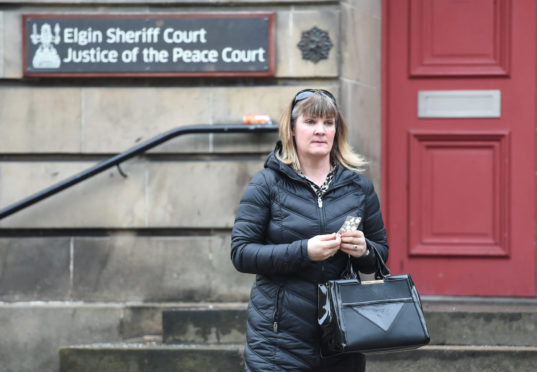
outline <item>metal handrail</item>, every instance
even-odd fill
[[[8,206],[0,210],[0,220],[74,185],[79,183],[105,170],[114,166],[118,166],[122,162],[180,135],[202,133],[259,133],[274,132],[278,130],[278,125],[246,125],[200,125],[181,127],[166,132],[129,149],[69,178]],[[123,171],[118,167],[119,171]]]

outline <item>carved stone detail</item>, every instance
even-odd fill
[[[311,29],[307,31],[302,31],[302,36],[300,41],[297,45],[302,53],[302,58],[305,60],[309,60],[315,63],[322,59],[328,59],[329,52],[333,45],[330,39],[328,32],[324,31],[320,29],[315,26]]]

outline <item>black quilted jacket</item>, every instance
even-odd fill
[[[315,235],[337,232],[348,215],[363,217],[360,229],[364,232],[368,245],[374,245],[386,261],[388,253],[387,239],[377,196],[370,181],[363,176],[339,166],[326,193],[320,202],[309,185],[288,166],[278,161],[272,151],[265,163],[265,169],[255,175],[243,194],[236,217],[232,233],[231,257],[234,265],[240,272],[257,274],[252,290],[248,309],[247,342],[245,353],[246,371],[347,371],[364,371],[365,361],[363,355],[359,355],[322,359],[319,352],[320,330],[317,324],[317,284],[327,280],[340,278],[348,256],[341,252],[324,262],[312,262],[307,255],[307,240]],[[375,270],[375,257],[373,251],[368,256],[353,260],[354,269],[367,273]]]

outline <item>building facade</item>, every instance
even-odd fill
[[[376,0],[321,1],[207,0],[145,0],[0,1],[0,207],[6,207],[170,129],[192,125],[241,124],[245,113],[267,113],[275,123],[297,90],[307,87],[327,88],[336,95],[350,125],[352,145],[370,160],[369,174],[380,191],[381,110],[381,3]],[[274,134],[201,134],[181,136],[122,164],[120,169],[112,168],[0,221],[0,320],[3,330],[0,345],[1,371],[55,371],[58,364],[58,348],[63,345],[106,341],[110,342],[158,332],[160,309],[193,302],[246,302],[253,277],[235,272],[229,260],[230,233],[240,195],[253,174],[263,167],[263,159],[273,147],[278,135]],[[274,70],[272,76],[31,76],[26,48],[47,42],[58,50],[55,27],[24,30],[25,17],[50,15],[68,18],[90,15],[97,18],[115,15],[127,16],[254,14],[274,14]],[[305,59],[299,46],[304,34],[317,27],[332,46],[314,51],[319,57]],[[54,58],[36,56],[36,66],[54,66]],[[61,34],[63,41],[75,39],[74,33]]]
[[[351,145],[369,160],[368,174],[380,195],[390,243],[389,265],[394,273],[411,272],[422,295],[525,298],[537,295],[536,121],[537,3],[532,0],[278,0],[64,0],[0,1],[0,208],[6,207],[169,130],[194,125],[241,124],[246,113],[267,114],[275,124],[297,90],[309,87],[328,89],[337,97],[349,125]],[[276,133],[192,134],[178,137],[47,199],[0,220],[0,371],[57,371],[59,346],[119,341],[160,332],[161,310],[201,303],[243,303],[247,301],[253,276],[236,273],[229,259],[230,233],[241,193],[277,140]],[[62,53],[61,43],[99,44],[96,28],[65,32],[63,20],[94,19],[156,19],[253,17],[261,15],[271,20],[268,41],[274,49],[247,58],[273,58],[268,72],[228,74],[193,73],[167,74],[145,73],[139,68],[126,74],[53,73],[59,61],[50,47]],[[170,43],[182,43],[190,37],[205,41],[206,35],[200,27],[197,34],[168,33]],[[148,44],[159,30],[148,28],[130,36]],[[61,59],[121,58],[95,51],[96,55],[61,55]],[[167,59],[162,53],[148,54],[146,58]],[[249,35],[243,33],[233,42],[242,43]],[[39,47],[50,51],[37,56]]]

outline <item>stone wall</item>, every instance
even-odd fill
[[[0,208],[9,205],[171,128],[196,124],[239,124],[244,113],[257,112],[268,113],[275,122],[296,91],[308,86],[329,89],[338,97],[350,126],[351,144],[370,160],[369,176],[380,186],[380,28],[380,0],[315,1],[287,0],[274,1],[232,0],[193,1],[124,0],[6,1],[0,9]],[[57,348],[62,345],[114,341],[159,332],[159,310],[192,302],[246,302],[253,277],[235,272],[229,259],[230,233],[239,199],[250,178],[262,167],[263,160],[278,138],[275,134],[183,135],[121,165],[127,179],[113,168],[44,201],[0,221],[0,321],[3,331],[0,340],[0,371],[57,371]],[[22,13],[105,13],[268,12],[276,13],[276,73],[274,78],[200,78],[28,79],[22,77]],[[315,26],[328,32],[334,45],[327,59],[314,63],[303,59],[297,46],[302,32]]]

